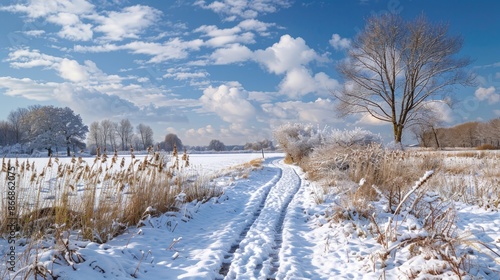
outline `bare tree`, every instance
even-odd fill
[[[111,147],[112,145],[112,149],[113,149],[117,148],[114,146],[115,140],[116,132],[114,128],[116,125],[111,121],[107,119],[100,121],[100,125],[102,136],[102,140],[103,148],[107,148],[108,146],[108,139],[110,142]]]
[[[137,132],[142,144],[143,149],[145,149],[150,146],[153,145],[153,131],[150,126],[140,123],[137,127]]]
[[[496,118],[484,123],[479,123],[476,129],[477,139],[483,144],[488,144],[499,147],[500,141],[500,118]]]
[[[0,121],[0,146],[15,144],[15,130],[13,126],[10,122],[4,121]]]
[[[118,135],[120,138],[121,142],[122,150],[126,150],[131,142],[133,134],[133,127],[128,119],[122,119],[118,125],[116,130]]]
[[[393,124],[394,142],[401,143],[404,128],[411,125],[419,116],[419,111],[435,97],[443,97],[453,85],[470,85],[473,80],[472,75],[466,74],[464,68],[471,63],[468,58],[454,58],[462,46],[462,38],[448,35],[448,26],[441,24],[431,24],[422,16],[413,21],[405,22],[400,16],[392,14],[385,14],[381,16],[376,16],[369,18],[365,28],[355,39],[345,61],[338,64],[338,70],[346,81],[344,88],[333,94],[339,99],[338,108],[339,114],[343,116],[360,113],[367,114],[376,119]]]
[[[450,133],[453,137],[450,137],[449,146],[456,147],[472,147],[480,145],[480,140],[477,136],[477,129],[479,122],[476,121],[472,122],[468,122],[457,125],[448,129],[453,131]]]
[[[95,146],[99,146],[101,145],[102,133],[101,127],[99,123],[100,122],[95,121],[90,124],[89,129],[88,142],[88,146],[95,145]]]
[[[131,146],[137,151],[142,149],[143,143],[141,139],[140,135],[134,134],[133,135],[130,141],[130,146]]]
[[[417,113],[412,125],[411,130],[417,138],[421,146],[426,147],[434,146],[439,149],[441,148],[440,137],[444,133],[438,133],[439,128],[444,122],[443,117],[439,113],[434,110],[432,106],[423,106]],[[426,105],[432,105],[427,103]],[[434,145],[431,144],[434,143]]]
[[[489,122],[491,136],[493,140],[493,145],[497,146],[495,147],[500,147],[500,118],[497,118],[490,121]]]
[[[492,127],[489,122],[479,122],[475,128],[474,133],[475,133],[475,137],[478,143],[476,145],[478,146],[482,144],[489,144],[493,145],[493,142]]]
[[[18,143],[24,143],[27,139],[27,116],[29,112],[29,110],[25,108],[19,108],[15,110],[10,112],[8,116],[8,120],[11,124],[14,131],[15,142]]]

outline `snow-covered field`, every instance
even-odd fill
[[[212,181],[223,189],[223,194],[204,203],[196,201],[183,205],[178,213],[170,212],[161,216],[148,218],[142,227],[129,227],[125,233],[103,244],[81,240],[77,235],[65,236],[63,240],[69,240],[67,254],[72,251],[68,261],[57,257],[64,249],[57,247],[52,239],[42,240],[37,244],[39,257],[38,262],[48,268],[57,279],[302,279],[447,279],[461,279],[458,275],[452,273],[447,260],[426,251],[415,252],[410,246],[391,251],[391,246],[399,246],[409,238],[427,237],[421,229],[421,222],[403,209],[398,216],[386,213],[384,200],[371,203],[378,214],[375,220],[382,226],[392,226],[391,219],[396,222],[396,233],[386,246],[382,246],[376,230],[370,219],[354,216],[341,221],[331,219],[333,207],[340,205],[338,193],[332,192],[324,197],[324,203],[317,205],[317,195],[321,187],[305,178],[305,174],[296,166],[283,164],[283,154],[267,154],[262,168],[244,177],[238,176],[228,168],[258,158],[260,154],[190,155],[191,166],[201,165],[208,173],[220,175]],[[466,262],[464,266],[471,274],[463,279],[500,279],[500,258],[498,245],[500,241],[500,212],[474,206],[458,203],[453,206],[456,210],[456,237],[469,247],[458,245],[449,249],[465,250]],[[25,245],[18,239],[18,255],[23,256],[22,251],[35,251],[33,244]],[[7,273],[2,262],[0,276],[4,279],[23,279],[14,273]],[[4,256],[8,251],[7,239],[0,239],[0,254]],[[20,258],[18,265],[33,263]],[[381,254],[390,251],[389,255],[382,261]],[[430,194],[426,199],[429,203],[434,203]],[[31,267],[17,268],[27,271]],[[436,246],[448,246],[444,242]]]
[[[194,168],[199,168],[208,173],[221,170],[229,167],[248,162],[253,159],[259,158],[263,157],[261,153],[236,153],[232,154],[216,153],[211,154],[189,154],[190,165]],[[33,158],[21,158],[20,161],[27,161],[31,163],[35,162],[35,167],[40,170],[47,165],[48,158],[44,157],[35,157]],[[71,162],[71,157],[60,157],[58,160],[60,164],[67,164]],[[131,155],[119,155],[119,159],[124,158],[126,167],[131,161]],[[82,159],[86,161],[91,165],[95,157],[83,157]],[[134,157],[140,160],[144,160],[144,155],[138,155]],[[276,153],[272,153],[269,155],[276,155]],[[110,164],[109,160],[107,164]],[[55,161],[53,157],[53,162]],[[110,158],[112,155],[109,155]]]

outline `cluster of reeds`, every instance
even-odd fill
[[[195,170],[189,167],[189,157],[185,151],[182,156],[176,152],[172,155],[150,149],[147,155],[142,158],[136,157],[132,148],[130,156],[121,157],[116,154],[109,156],[98,151],[96,157],[90,160],[74,156],[69,163],[64,163],[58,158],[49,158],[46,165],[40,171],[36,168],[35,163],[28,160],[10,159],[3,159],[0,177],[0,186],[7,186],[7,177],[6,172],[12,166],[15,171],[17,225],[19,234],[25,237],[37,238],[63,230],[77,231],[82,239],[103,243],[124,231],[128,226],[137,224],[142,218],[147,209],[160,213],[175,210],[178,205],[176,198],[180,193],[184,193],[187,202],[195,199],[204,200],[219,194],[217,189],[209,185],[208,181]],[[7,211],[1,211],[0,232],[6,234],[8,217]],[[7,209],[6,192],[2,190],[0,194],[2,210]]]

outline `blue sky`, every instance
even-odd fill
[[[465,39],[461,55],[474,59],[469,70],[477,74],[477,85],[472,87],[457,87],[453,92],[458,101],[452,109],[442,108],[442,116],[445,125],[474,120],[487,120],[500,116],[500,21],[497,14],[500,9],[500,4],[495,1],[408,1],[402,0],[370,1],[217,0],[176,1],[60,0],[2,0],[0,11],[0,68],[0,119],[5,119],[11,110],[34,104],[68,106],[81,116],[86,124],[107,118],[116,121],[126,117],[135,125],[146,123],[154,129],[156,140],[161,140],[166,133],[175,132],[186,145],[207,145],[211,139],[218,139],[227,144],[240,144],[271,138],[272,127],[288,122],[312,123],[340,128],[359,126],[381,133],[386,140],[391,138],[390,127],[361,116],[338,119],[335,115],[332,91],[341,87],[343,82],[335,69],[335,63],[344,58],[351,41],[370,15],[389,12],[401,14],[405,19],[412,19],[423,13],[431,22],[448,22],[451,35],[460,35]],[[405,142],[413,142],[408,130]]]

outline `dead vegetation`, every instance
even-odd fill
[[[373,237],[380,246],[369,258],[374,272],[378,271],[381,279],[385,279],[386,271],[393,268],[397,258],[405,258],[407,263],[418,262],[430,262],[433,266],[415,267],[398,267],[400,273],[410,279],[425,279],[431,275],[437,279],[447,278],[466,279],[472,265],[471,255],[485,252],[495,259],[498,255],[495,250],[475,239],[468,234],[457,230],[455,202],[461,202],[497,211],[500,207],[500,155],[486,146],[477,150],[439,151],[412,149],[404,151],[386,149],[376,143],[367,145],[340,145],[326,141],[310,149],[296,164],[300,165],[306,173],[307,179],[315,182],[314,196],[316,203],[324,203],[329,196],[333,202],[328,213],[328,218],[331,222],[347,228],[355,228],[354,232],[347,230],[346,235],[354,234],[363,238]]]
[[[3,159],[0,183],[6,185],[4,172],[13,165],[16,171],[16,203],[18,207],[18,229],[21,235],[27,237],[38,237],[55,234],[56,230],[79,230],[82,239],[103,243],[122,233],[131,225],[137,225],[147,209],[154,209],[159,213],[167,212],[176,206],[178,196],[181,192],[186,202],[195,200],[203,201],[220,194],[220,190],[210,185],[209,181],[196,173],[193,169],[189,169],[189,158],[187,154],[177,155],[171,158],[166,154],[150,150],[149,154],[142,159],[136,158],[132,150],[128,163],[124,157],[120,158],[116,153],[110,157],[99,153],[90,164],[81,158],[73,157],[70,163],[66,164],[61,163],[58,158],[50,158],[42,170],[36,170],[34,162]],[[0,232],[6,233],[8,217],[6,211],[1,211]],[[2,194],[2,204],[6,201]],[[6,209],[6,205],[2,205],[2,209]]]

